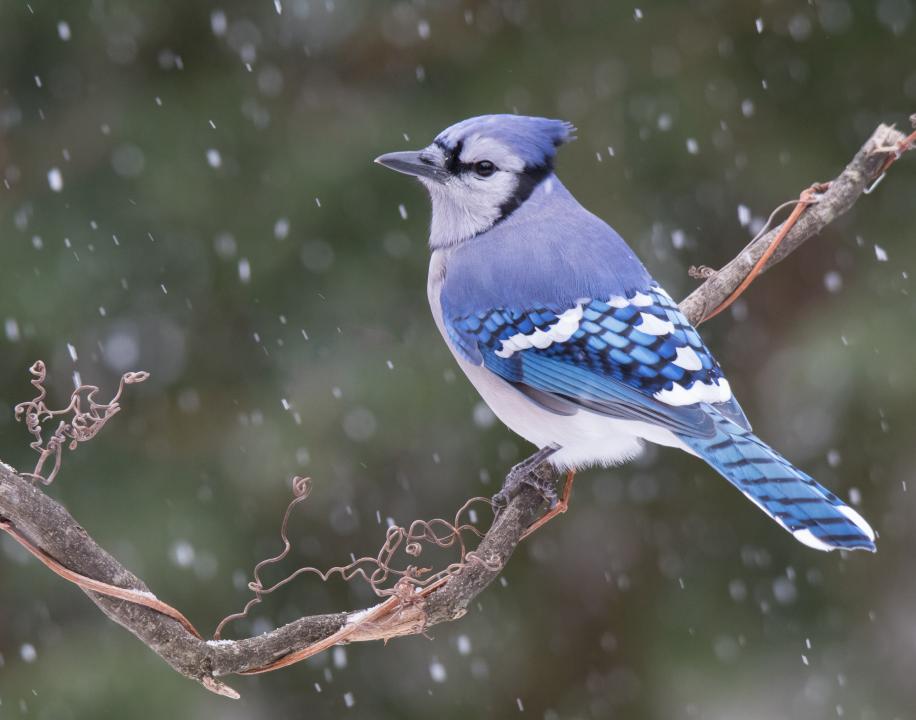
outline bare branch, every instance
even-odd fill
[[[543,498],[527,484],[498,516],[473,551],[461,545],[460,562],[423,582],[404,570],[393,586],[383,589],[384,602],[367,610],[304,617],[263,635],[237,640],[200,640],[182,621],[137,601],[105,596],[83,584],[84,591],[109,618],[127,628],[178,672],[229,698],[238,694],[216,678],[227,675],[256,673],[287,665],[327,649],[337,643],[385,639],[422,632],[436,624],[461,618],[470,603],[500,574],[528,528],[542,516]],[[152,597],[146,585],[98,545],[61,505],[40,491],[28,478],[39,475],[51,444],[41,445],[40,418],[47,417],[42,386],[36,384],[40,395],[22,410],[42,456],[34,474],[21,474],[0,462],[0,528],[26,541],[55,562],[82,577],[127,590],[126,597]],[[776,248],[771,247],[781,228],[775,228],[754,241],[720,271],[697,271],[706,281],[680,305],[691,322],[698,323],[733,294],[768,249],[773,254],[761,268],[765,269],[780,261],[846,211],[913,141],[892,128],[881,124],[845,169],[810,206],[802,211]],[[87,429],[73,426],[73,432],[92,435],[117,409],[118,394],[107,406],[90,400],[96,423]],[[425,533],[430,524],[405,531],[398,542],[411,542],[412,532]],[[377,568],[387,565],[386,549],[393,550],[387,539],[382,553],[373,560]],[[543,465],[531,471],[542,479],[553,478],[553,470]],[[257,573],[252,588],[258,598],[266,592]],[[447,535],[461,530],[460,514],[446,531]],[[360,564],[333,569],[346,574]],[[64,436],[74,441],[82,439],[64,431]],[[308,486],[299,488],[304,500]],[[433,531],[434,543],[443,539]],[[285,525],[281,538],[286,542]]]
[[[807,209],[791,229],[776,251],[763,267],[763,272],[781,261],[805,242],[820,233],[825,226],[847,212],[859,198],[886,171],[886,161],[896,153],[905,136],[893,127],[881,124],[840,175],[830,183],[826,191],[818,198],[818,202]],[[753,241],[719,271],[705,275],[705,282],[680,303],[680,308],[693,324],[698,324],[727,299],[732,292],[740,285],[780,231],[781,224]]]
[[[202,641],[176,620],[144,606],[89,591],[85,592],[109,618],[127,628],[181,674],[213,687],[213,677],[256,671],[330,637],[349,626],[348,641],[383,639],[417,633],[435,624],[463,616],[468,604],[501,572],[524,531],[538,517],[543,498],[527,485],[497,518],[473,554],[481,561],[472,560],[437,584],[407,600],[394,595],[382,605],[387,611],[373,616],[370,611],[321,615],[302,618],[264,635],[237,641],[222,640]],[[150,588],[101,548],[62,506],[13,469],[0,462],[0,524],[5,522],[50,556],[61,559],[73,571],[102,582],[148,594]],[[552,471],[541,468],[549,477]]]

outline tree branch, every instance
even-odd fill
[[[83,589],[92,601],[111,619],[126,628],[178,672],[203,684],[208,689],[231,698],[239,695],[217,677],[258,672],[288,664],[321,651],[337,643],[384,639],[419,633],[436,624],[457,619],[464,614],[469,604],[501,573],[527,528],[542,515],[543,497],[531,486],[525,486],[498,516],[475,549],[457,570],[424,589],[410,588],[369,610],[304,617],[263,635],[237,640],[204,641],[198,638],[181,622],[146,606]],[[39,490],[29,477],[0,462],[0,527],[32,544],[39,552],[75,573],[121,588],[149,594],[149,587],[97,544],[63,506]],[[905,136],[893,128],[881,125],[814,205],[801,214],[763,269],[773,266],[851,208],[867,187],[879,177]],[[781,228],[775,228],[753,242],[687,297],[679,306],[691,322],[696,324],[724,301],[741,284]],[[553,479],[553,471],[546,465],[531,471],[544,479]]]
[[[805,242],[821,232],[824,227],[848,211],[868,187],[879,179],[888,157],[906,137],[893,127],[881,124],[839,176],[829,183],[827,190],[819,197],[818,202],[808,208],[790,230],[773,255],[763,267],[761,273],[781,261]],[[693,324],[698,324],[723,302],[741,283],[781,230],[781,224],[756,239],[721,269],[706,278],[705,282],[680,303],[680,309]]]

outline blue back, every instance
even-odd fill
[[[567,309],[583,298],[626,297],[649,288],[655,282],[634,253],[611,227],[581,206],[554,174],[550,175],[534,191],[526,202],[502,222],[456,247],[450,254],[441,299],[445,317],[456,317],[494,308],[537,306],[559,311]]]

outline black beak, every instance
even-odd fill
[[[449,173],[435,162],[434,158],[421,151],[402,151],[385,154],[376,158],[376,163],[400,173],[418,177],[426,178],[441,182],[449,178]]]

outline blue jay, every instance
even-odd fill
[[[581,206],[553,172],[556,149],[572,139],[573,126],[560,120],[510,115],[490,115],[467,119],[442,131],[426,149],[383,154],[375,162],[418,179],[430,193],[432,204],[428,297],[436,324],[462,370],[500,421],[540,449],[533,457],[567,471],[594,465],[611,466],[638,456],[646,442],[678,448],[703,459],[799,541],[817,550],[854,549],[875,550],[875,533],[858,513],[755,436],[721,369],[693,327],[614,229]]]

